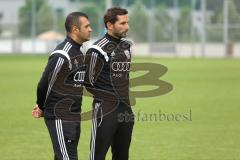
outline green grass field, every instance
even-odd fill
[[[137,103],[134,109],[135,114],[141,113],[142,116],[160,112],[168,114],[187,114],[191,111],[191,120],[179,121],[155,121],[147,122],[138,117],[135,123],[130,154],[130,160],[240,160],[240,103],[239,99],[240,91],[240,59],[182,59],[174,58],[170,59],[162,58],[134,58],[134,62],[150,62],[163,64],[168,68],[168,72],[160,78],[170,83],[174,86],[173,90],[167,94],[157,97],[137,99]],[[35,99],[36,86],[43,70],[47,60],[46,56],[6,56],[0,56],[0,154],[1,160],[48,160],[52,159],[53,153],[48,132],[42,119],[32,119],[31,114],[32,107],[35,105]],[[81,138],[79,145],[79,160],[87,160],[89,156],[89,146],[91,125],[91,121],[83,121],[82,126]],[[83,111],[87,111],[91,106],[91,98],[85,97],[83,103]],[[108,154],[107,160],[110,160],[111,154]]]

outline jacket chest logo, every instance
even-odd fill
[[[74,63],[74,64],[76,67],[77,69],[79,66],[79,64],[77,60],[75,58]]]

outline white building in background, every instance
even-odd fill
[[[20,8],[24,5],[25,5],[26,0],[0,0],[0,14],[2,15],[1,22],[2,25],[9,25],[7,24],[16,25],[18,22],[18,12]],[[80,2],[73,2],[70,0],[47,0],[47,1],[51,7],[56,10],[58,9],[63,10],[65,14],[66,14],[73,11],[79,10],[80,6]]]
[[[19,23],[19,9],[26,4],[26,0],[0,0],[0,27],[1,31],[0,38],[0,54],[3,53],[7,54],[16,53],[47,53],[54,48],[57,42],[58,41],[49,41],[39,40],[37,39],[33,41],[31,38],[26,38],[28,39],[16,37],[14,35],[17,31],[18,27],[17,26]],[[80,7],[82,7],[88,3],[83,3],[78,1],[64,0],[46,0],[47,2],[52,8],[55,13],[59,12],[59,11],[63,13],[65,16],[71,12],[75,11],[79,11]]]
[[[0,16],[1,14],[0,24],[4,26],[9,25],[16,25],[18,22],[18,11],[20,7],[24,5],[25,1],[26,0],[0,0]]]
[[[2,36],[5,37],[11,37],[12,33],[16,28],[16,27],[19,22],[18,13],[20,8],[25,5],[26,0],[0,0],[0,26],[3,30]],[[79,10],[80,6],[80,2],[74,2],[70,0],[47,0],[47,1],[52,8],[56,11],[59,10],[63,12],[66,16],[70,12]]]

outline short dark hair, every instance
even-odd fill
[[[108,9],[105,14],[104,17],[104,22],[106,29],[107,27],[107,23],[109,22],[113,24],[118,20],[117,16],[120,15],[124,15],[128,14],[128,11],[125,9],[118,7],[115,7]]]
[[[88,19],[88,18],[87,14],[86,14],[82,12],[73,12],[69,14],[68,15],[65,22],[65,28],[67,33],[70,33],[73,26],[79,26],[80,28],[81,24],[79,22],[79,17],[84,17]]]

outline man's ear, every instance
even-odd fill
[[[72,28],[72,32],[74,32],[75,31],[80,29],[76,26],[73,26]]]
[[[108,30],[112,30],[113,28],[113,24],[109,22],[107,22],[107,26]]]

